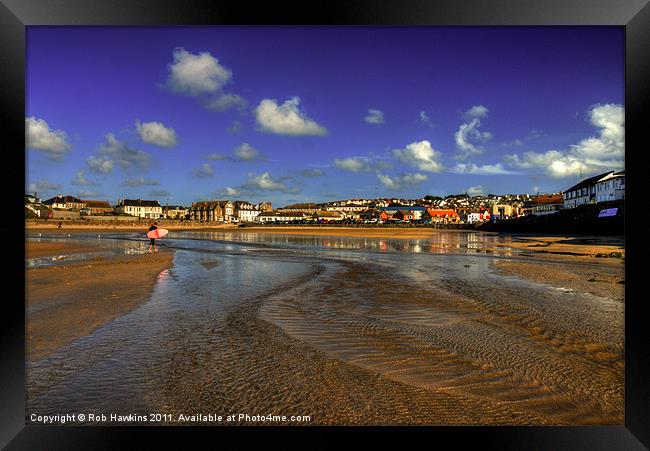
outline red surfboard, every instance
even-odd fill
[[[156,239],[161,238],[167,235],[169,230],[165,229],[158,228],[147,232],[147,237],[151,239]]]

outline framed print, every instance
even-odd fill
[[[541,7],[530,2],[348,2],[338,5],[242,5],[194,2],[2,2],[3,117],[17,146],[26,148],[5,177],[12,201],[22,175],[25,198],[23,223],[11,216],[4,230],[11,234],[8,279],[17,294],[6,304],[10,319],[4,331],[2,444],[9,449],[30,449],[43,443],[74,449],[118,446],[132,434],[180,428],[202,435],[212,430],[269,434],[300,429],[328,434],[332,426],[350,426],[381,436],[395,427],[426,426],[404,430],[497,449],[642,449],[650,445],[644,292],[646,214],[642,204],[642,115],[647,105],[648,6],[643,2],[550,2]]]

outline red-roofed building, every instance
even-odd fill
[[[553,194],[549,195],[545,194],[536,196],[533,200],[533,204],[531,208],[531,215],[540,215],[551,214],[556,212],[564,208],[564,197],[562,193],[557,194]]]
[[[415,214],[413,211],[409,210],[398,210],[392,217],[393,219],[403,221],[410,221],[415,219]]]
[[[455,223],[460,222],[460,216],[454,210],[450,209],[439,209],[427,208],[425,212],[421,215],[423,220],[429,222]]]

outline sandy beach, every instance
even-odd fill
[[[97,328],[135,308],[148,297],[159,273],[171,265],[173,254],[169,251],[161,251],[156,253],[109,258],[96,257],[81,263],[26,269],[26,338],[27,360],[33,360],[42,358],[80,337],[91,334]],[[45,256],[93,251],[98,251],[96,247],[62,243],[43,243],[27,242],[27,257]]]
[[[55,256],[63,254],[92,253],[102,251],[102,245],[83,245],[76,243],[39,242],[27,241],[25,245],[25,258],[35,258],[51,256]]]
[[[28,362],[52,355],[46,365],[36,362],[29,372],[28,403],[30,411],[56,412],[79,408],[180,413],[234,412],[312,416],[308,424],[412,425],[481,424],[622,424],[624,417],[624,249],[621,237],[513,236],[502,242],[485,233],[478,241],[464,233],[469,247],[454,254],[405,252],[401,241],[392,253],[349,251],[354,258],[335,259],[317,242],[309,253],[269,245],[267,234],[284,234],[301,244],[299,236],[348,237],[363,245],[365,237],[418,239],[446,232],[425,229],[263,228],[255,240],[239,244],[233,231],[254,232],[230,227],[212,241],[197,234],[165,243],[176,252],[175,265],[151,295],[158,274],[171,266],[171,251],[107,259],[102,257],[82,263],[27,270]],[[71,243],[28,243],[28,255],[86,249],[73,231]],[[113,329],[94,334],[98,327],[118,317],[122,319]],[[441,242],[455,243],[461,235],[448,230]],[[56,351],[69,342],[73,345],[69,354]]]

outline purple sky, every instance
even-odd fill
[[[624,29],[620,27],[181,27],[27,27],[26,121],[27,159],[26,188],[44,198],[60,193],[115,202],[118,197],[153,198],[176,205],[203,199],[271,200],[277,206],[287,203],[378,196],[415,197],[461,193],[526,193],[559,191],[575,183],[581,176],[624,167]]]

